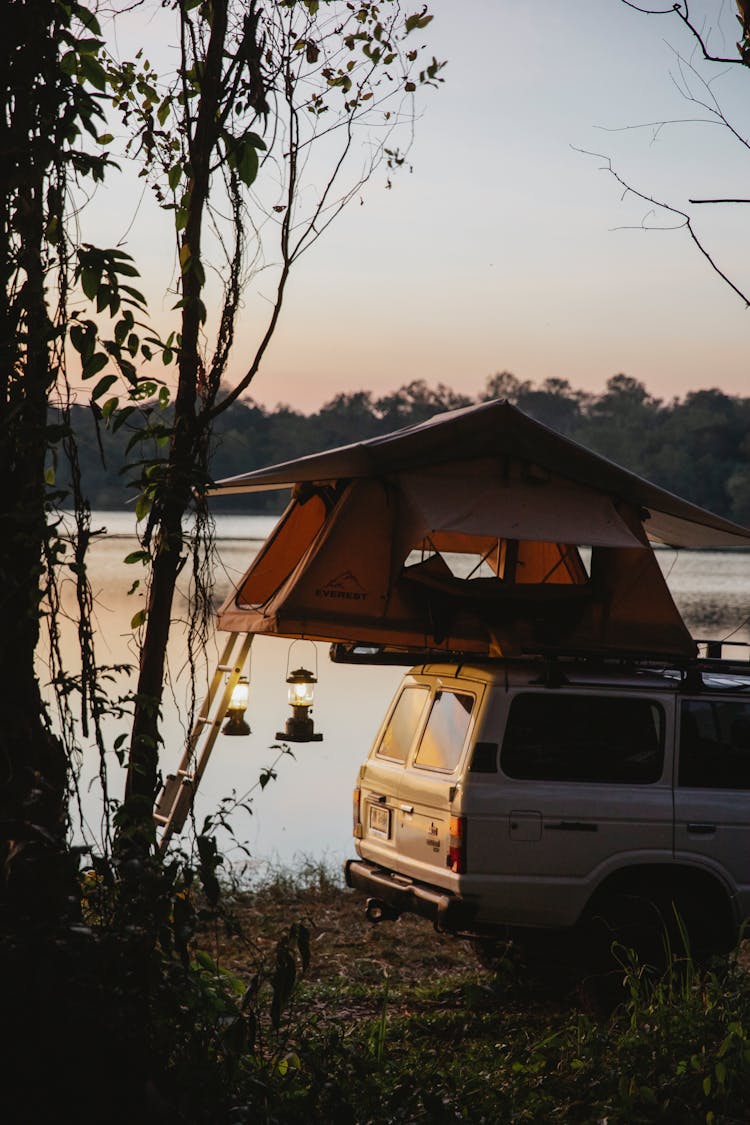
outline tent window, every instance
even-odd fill
[[[484,555],[470,553],[448,552],[438,552],[430,550],[412,550],[406,560],[406,568],[424,562],[438,553],[446,564],[452,576],[461,579],[496,577],[495,573],[488,563]]]
[[[451,576],[460,580],[497,579],[511,584],[574,585],[585,584],[589,578],[589,571],[576,546],[538,541],[519,541],[491,539],[459,533],[454,534],[441,532],[427,538],[410,552],[405,562],[405,570],[423,563],[436,556],[442,560]]]
[[[327,515],[326,504],[319,494],[314,494],[303,503],[293,502],[275,531],[262,549],[236,598],[238,606],[261,606],[266,603],[297,565],[324,523]]]

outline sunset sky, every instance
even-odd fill
[[[687,101],[677,88],[684,74],[704,100],[709,94],[688,69],[718,80],[711,90],[727,110],[750,103],[750,75],[743,67],[705,67],[677,19],[641,15],[615,0],[431,0],[434,21],[421,35],[433,54],[448,61],[441,89],[421,94],[410,164],[387,191],[380,172],[296,269],[280,329],[255,384],[252,397],[270,407],[282,401],[309,412],[340,391],[369,390],[378,395],[418,378],[476,395],[491,374],[504,369],[536,382],[554,375],[591,391],[601,390],[609,376],[622,371],[644,382],[655,395],[667,397],[715,385],[733,394],[748,394],[749,310],[711,271],[684,231],[638,230],[643,220],[663,227],[674,221],[624,194],[603,168],[604,160],[576,150],[602,153],[634,188],[681,206],[689,196],[746,196],[750,153],[708,119],[708,111]],[[750,207],[695,208],[707,246],[738,285],[750,291]],[[118,236],[141,263],[148,293],[170,261],[148,230],[145,208],[130,229],[129,203],[111,193],[96,200],[111,236],[113,216],[122,224]],[[733,0],[692,3],[691,15],[709,30],[716,53],[733,55],[739,30]],[[262,319],[265,279],[261,274],[249,296],[232,371],[239,372]],[[748,112],[731,120],[741,132],[750,126]],[[663,129],[639,126],[664,120],[680,121]],[[133,32],[148,42],[152,31],[145,24]]]

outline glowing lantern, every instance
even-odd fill
[[[226,735],[238,736],[249,735],[252,731],[244,717],[248,706],[249,686],[248,676],[241,676],[233,689],[227,709],[227,718],[221,732]]]

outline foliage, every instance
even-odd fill
[[[265,1119],[247,1088],[238,1087],[232,1121],[279,1119],[289,1123],[333,1120],[356,1125],[405,1121],[476,1122],[608,1121],[620,1125],[641,1122],[740,1124],[750,1097],[750,979],[735,957],[702,975],[689,963],[655,980],[645,975],[635,960],[624,957],[625,1000],[610,1019],[592,1019],[569,1000],[563,1003],[531,988],[515,969],[484,979],[454,954],[453,969],[417,977],[419,952],[429,940],[416,923],[404,933],[386,939],[380,962],[389,944],[396,943],[405,957],[360,987],[356,952],[347,976],[336,976],[333,988],[302,982],[292,1036],[294,1065],[275,1084]],[[364,1002],[370,1015],[357,1017]],[[404,970],[414,960],[414,973]]]
[[[595,1019],[579,1010],[573,997],[562,1002],[506,966],[498,976],[483,976],[455,950],[440,972],[426,973],[419,960],[425,945],[441,941],[416,920],[403,933],[394,932],[368,954],[380,971],[361,977],[357,950],[351,953],[346,973],[336,975],[329,985],[299,978],[285,1024],[275,1030],[269,992],[260,1016],[271,1039],[242,1042],[225,1075],[233,1090],[214,1117],[217,1122],[283,1121],[289,1124],[330,1121],[360,1125],[395,1122],[487,1122],[608,1121],[615,1125],[664,1121],[676,1124],[740,1125],[750,1096],[750,979],[735,957],[701,974],[688,962],[656,979],[645,975],[635,960],[623,955],[624,1001],[610,1019]],[[325,954],[320,938],[331,940],[331,912],[347,927],[349,892],[303,886],[289,874],[275,889],[267,884],[256,907],[264,913],[264,894],[279,903],[279,918],[324,910],[325,923],[311,923],[312,971]],[[269,944],[264,980],[273,984],[281,955],[297,950],[297,937],[281,921],[281,945]],[[215,973],[210,986],[239,995],[242,970],[235,962],[230,973]],[[383,971],[388,948],[395,944],[402,953]],[[201,1010],[191,1016],[201,1026]],[[371,931],[374,946],[381,931]]]

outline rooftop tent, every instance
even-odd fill
[[[750,531],[685,502],[541,425],[504,401],[496,401],[443,414],[401,431],[221,481],[214,490],[223,494],[292,487],[292,500],[276,528],[219,613],[219,629],[335,641],[368,643],[409,650],[496,656],[533,651],[633,652],[687,657],[695,647],[677,611],[649,542],[691,547],[750,545]]]

